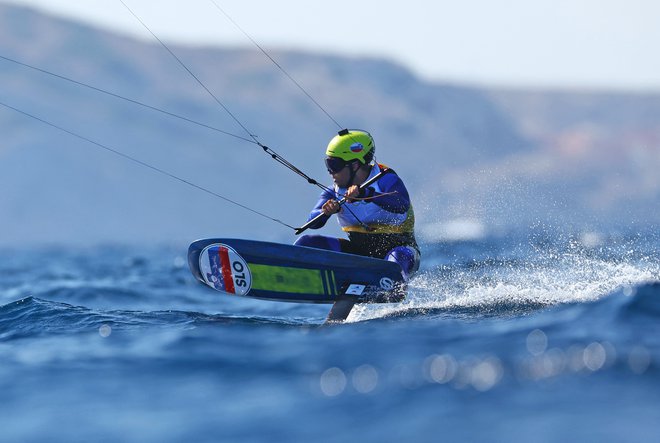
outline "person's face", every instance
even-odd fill
[[[326,166],[329,173],[332,177],[335,184],[341,188],[346,188],[349,184],[352,173],[356,172],[360,165],[355,162],[346,162],[338,158],[330,157],[326,159]]]

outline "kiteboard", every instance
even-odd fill
[[[384,260],[307,247],[249,240],[213,238],[195,241],[189,246],[188,261],[192,274],[201,282],[213,289],[227,295],[286,302],[334,304],[328,320],[344,320],[355,303],[389,303],[400,302],[405,298],[406,286],[398,264]]]

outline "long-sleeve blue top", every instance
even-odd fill
[[[406,213],[409,209],[411,204],[409,194],[403,182],[398,175],[394,173],[383,175],[378,181],[381,192],[376,192],[374,188],[370,187],[363,189],[359,196],[361,198],[368,197],[370,202],[389,212],[400,214]],[[334,190],[329,189],[322,192],[315,206],[308,217],[308,222],[322,213],[322,207],[328,200],[333,199],[339,200],[343,197],[337,194]],[[331,216],[323,215],[317,222],[310,226],[311,229],[317,229],[323,227]]]

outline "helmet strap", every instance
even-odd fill
[[[356,170],[353,169],[352,165],[355,163],[359,163],[359,161],[354,161],[349,165],[350,169],[350,175],[348,185],[347,187],[354,185],[354,181],[357,173],[360,169],[360,167]]]

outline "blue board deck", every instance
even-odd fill
[[[189,266],[194,276],[201,282],[216,290],[226,294],[278,301],[310,303],[333,303],[349,296],[355,303],[389,303],[402,301],[405,296],[405,284],[398,264],[378,259],[306,247],[239,239],[215,239],[197,240],[190,245],[188,253]]]

